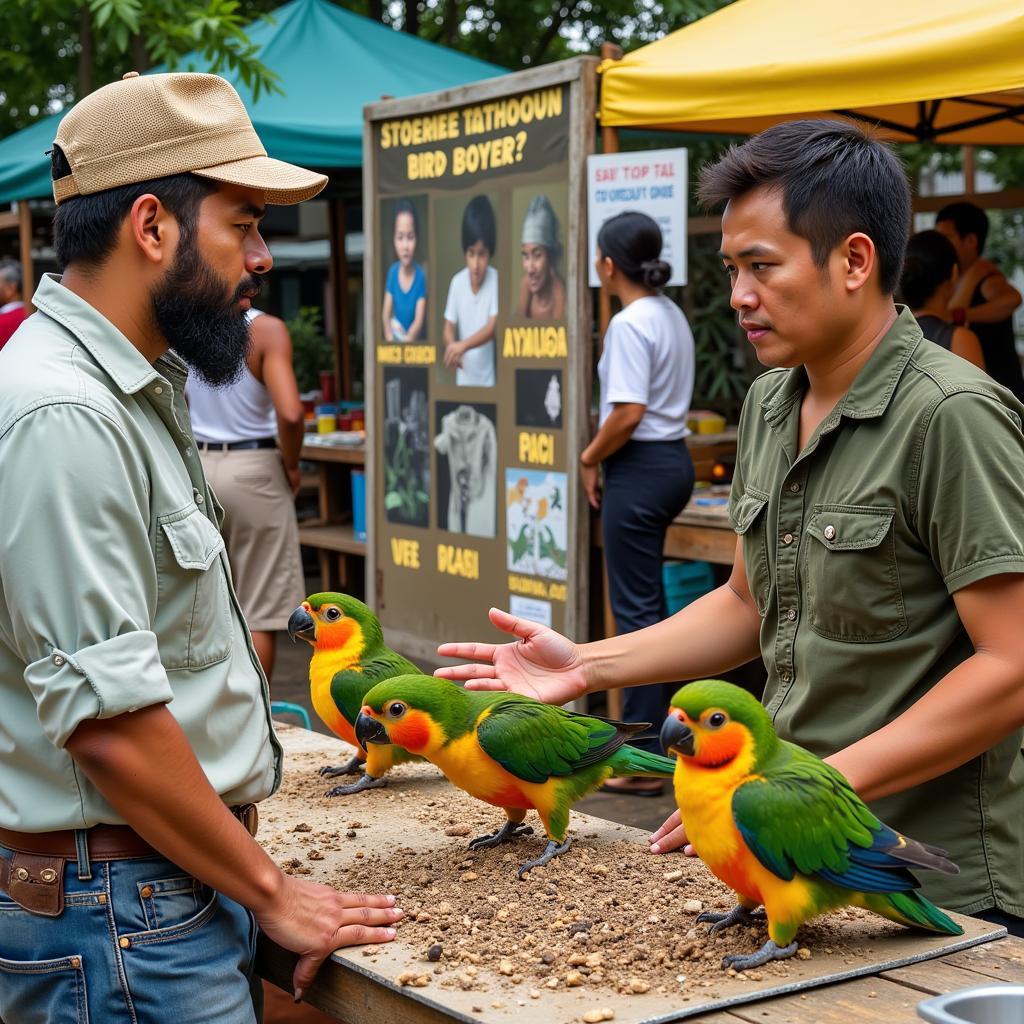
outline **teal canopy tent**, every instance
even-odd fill
[[[258,101],[227,73],[240,92],[269,156],[320,169],[354,168],[362,165],[362,107],[386,95],[400,97],[449,88],[506,73],[505,69],[381,25],[322,0],[293,0],[252,25],[248,32],[262,62],[279,76],[282,93],[263,92]],[[48,151],[61,115],[54,115],[0,141],[0,203],[51,195]],[[177,70],[209,70],[197,59],[185,58]]]

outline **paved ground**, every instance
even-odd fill
[[[655,830],[675,807],[670,785],[666,785],[664,794],[656,798],[644,798],[597,793],[587,798],[575,807],[585,813],[648,830]],[[329,735],[329,731],[317,718],[311,707],[308,688],[308,664],[311,648],[304,642],[292,643],[284,633],[280,635],[272,687],[273,699],[298,703],[309,711],[315,730]],[[420,664],[424,670],[432,672],[435,666]],[[295,721],[291,715],[286,720]]]

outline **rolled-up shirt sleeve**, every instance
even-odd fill
[[[149,532],[149,485],[144,467],[121,427],[100,410],[78,402],[48,404],[23,416],[0,439],[0,576],[9,609],[12,645],[26,665],[24,679],[33,697],[44,735],[62,748],[83,720],[113,717],[172,699],[172,692],[160,658],[152,622],[158,595],[158,581]]]

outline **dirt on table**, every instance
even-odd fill
[[[340,889],[395,893],[406,912],[397,940],[417,952],[415,966],[398,979],[403,985],[495,993],[494,975],[513,1000],[540,999],[546,990],[573,989],[592,996],[655,993],[715,999],[715,986],[726,980],[780,984],[800,961],[827,954],[841,966],[872,958],[871,939],[904,930],[871,914],[851,908],[828,915],[800,929],[798,957],[740,974],[720,966],[725,953],[755,951],[768,938],[764,926],[732,928],[713,938],[696,918],[703,910],[724,911],[735,905],[733,896],[698,860],[677,855],[653,856],[637,840],[609,838],[608,828],[596,833],[593,820],[574,815],[570,828],[575,840],[570,851],[520,880],[515,869],[544,850],[545,836],[535,815],[527,816],[536,833],[490,850],[468,851],[469,839],[495,831],[504,821],[504,813],[424,774],[425,768],[394,771],[390,787],[345,798],[325,799],[326,782],[315,773],[324,757],[292,753],[278,806],[301,807],[303,820],[284,821],[272,813],[260,839],[286,872],[313,877]],[[381,947],[364,947],[361,954],[374,964]]]

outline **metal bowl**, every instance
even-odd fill
[[[936,996],[917,1004],[917,1012],[920,1017],[931,1024],[1024,1024],[1024,985],[990,984]]]

